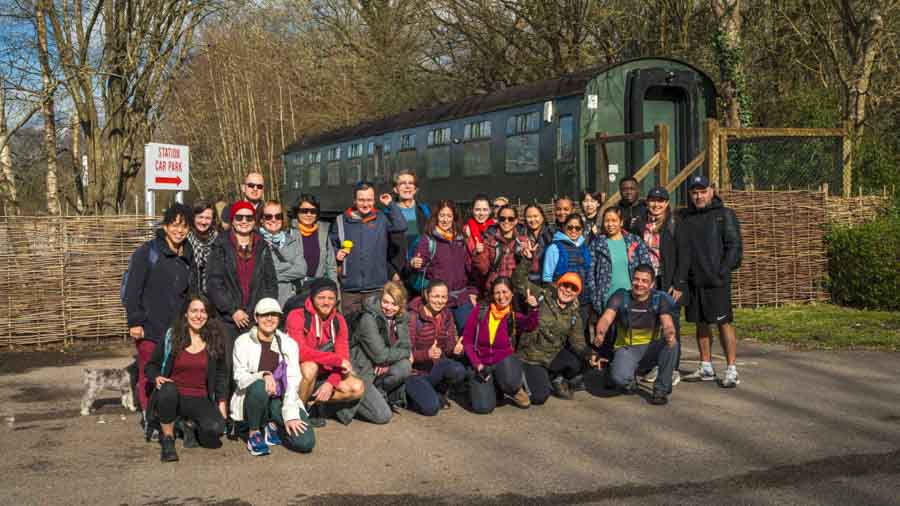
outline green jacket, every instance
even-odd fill
[[[390,365],[403,359],[409,359],[411,352],[409,334],[408,316],[405,310],[401,310],[394,319],[396,324],[397,341],[391,345],[388,333],[388,321],[380,308],[380,295],[367,298],[364,302],[361,314],[357,315],[356,325],[351,329],[352,335],[350,339],[350,358],[358,376],[370,384],[375,378],[374,367],[380,365]]]
[[[563,308],[558,302],[556,286],[549,284],[545,287],[533,283],[528,280],[529,262],[519,262],[512,277],[516,291],[523,294],[528,290],[539,299],[539,325],[534,331],[522,333],[518,341],[515,354],[524,362],[547,367],[567,342],[572,351],[583,357],[589,352],[584,336],[584,323],[581,317],[577,298]]]

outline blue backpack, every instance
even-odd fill
[[[127,305],[126,297],[126,292],[129,275],[133,268],[135,254],[141,249],[139,248],[134,251],[129,259],[127,270],[123,274],[120,286],[120,301],[123,307]],[[150,267],[150,271],[155,266],[159,259],[159,252],[154,245],[153,241],[149,241],[149,249],[148,256]]]

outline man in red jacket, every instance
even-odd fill
[[[300,352],[300,366],[302,377],[298,395],[306,406],[320,404],[359,400],[363,396],[365,389],[363,382],[353,374],[353,368],[349,358],[349,335],[346,320],[336,311],[337,301],[337,287],[333,280],[321,278],[310,284],[310,294],[303,307],[292,310],[287,316],[286,329],[289,335],[297,342]],[[315,427],[324,426],[325,422],[322,417],[312,417],[310,423]]]

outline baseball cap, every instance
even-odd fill
[[[656,198],[661,199],[668,201],[670,198],[668,191],[664,187],[660,186],[656,186],[649,191],[647,195],[648,199],[652,198]]]
[[[282,310],[278,301],[273,298],[263,298],[256,304],[254,312],[259,315],[272,314],[283,314]]]
[[[699,174],[698,176],[693,176],[690,180],[688,189],[701,188],[708,188],[710,185],[708,178]]]

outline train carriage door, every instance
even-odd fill
[[[575,126],[573,114],[563,114],[558,117],[556,133],[556,151],[554,155],[556,170],[556,179],[555,194],[560,195],[567,195],[574,198],[577,194],[579,185],[576,160]]]
[[[629,74],[626,86],[626,133],[653,131],[654,125],[662,123],[669,127],[669,173],[671,178],[699,152],[701,139],[701,124],[698,113],[698,105],[703,96],[700,82],[694,72],[652,68],[635,70]],[[626,152],[626,156],[629,173],[633,173],[652,156],[654,145],[653,139],[642,142],[632,142]],[[643,180],[643,194],[658,183],[654,172]]]

